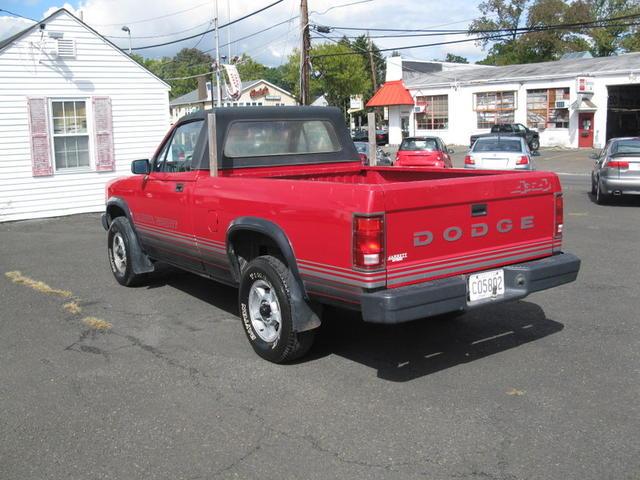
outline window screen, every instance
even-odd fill
[[[286,120],[280,121],[266,120],[264,121],[241,121],[232,123],[228,131],[224,151],[225,156],[231,158],[324,153],[337,152],[341,150],[341,146],[331,123],[320,120]]]

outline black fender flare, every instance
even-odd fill
[[[110,207],[115,206],[122,209],[129,223],[131,230],[130,235],[132,266],[134,274],[152,273],[155,269],[154,265],[144,251],[140,243],[132,218],[131,212],[126,202],[121,197],[110,197],[106,203],[106,211],[102,216],[102,224],[105,230],[109,230],[111,223],[113,219],[109,213]]]
[[[290,270],[294,281],[290,287],[291,299],[298,314],[294,316],[294,331],[304,331],[316,328],[321,325],[319,306],[311,305],[299,272],[295,256],[290,241],[282,229],[276,223],[257,217],[238,217],[230,223],[226,235],[227,254],[230,262],[233,277],[239,283],[241,278],[240,265],[233,249],[233,240],[234,234],[244,231],[255,232],[267,236],[277,245],[285,259]]]

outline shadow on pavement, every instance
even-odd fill
[[[563,324],[547,318],[543,310],[538,305],[524,301],[510,303],[483,308],[454,319],[445,317],[426,319],[398,325],[376,325],[362,322],[358,313],[329,308],[325,313],[322,326],[311,354],[302,361],[334,354],[376,369],[379,378],[396,382],[405,382],[449,368],[483,358],[559,332],[564,328]]]

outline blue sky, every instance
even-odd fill
[[[138,47],[166,41],[206,30],[214,15],[213,0],[87,0],[76,2],[58,2],[51,0],[1,0],[2,8],[33,19],[40,19],[63,6],[78,16],[82,10],[84,21],[124,49],[128,44],[126,34],[120,30],[123,25],[128,25],[131,31],[133,47]],[[371,0],[352,4],[358,0],[309,0],[311,23],[341,27],[414,29],[435,28],[465,29],[473,18],[478,16],[477,2],[466,0],[451,2],[408,0]],[[232,55],[247,53],[263,63],[274,66],[286,61],[287,56],[299,41],[299,21],[296,17],[300,0],[285,0],[275,7],[233,26],[229,32],[222,31],[221,44],[226,43],[228,32],[232,41],[280,22],[285,23],[262,34],[232,44]],[[406,58],[421,59],[443,58],[447,52],[464,56],[473,61],[483,58],[486,54],[472,42],[453,45],[410,49],[401,51]],[[229,17],[234,19],[272,3],[272,0],[218,0],[220,22],[225,23]],[[207,35],[173,45],[138,51],[149,58],[175,54],[180,48],[196,46],[206,51],[214,46],[213,35]],[[460,39],[460,35],[437,37],[378,38],[373,41],[382,48],[388,48]],[[0,12],[0,38],[6,37],[33,23]],[[332,36],[359,32],[335,29]],[[384,32],[371,32],[372,37]]]

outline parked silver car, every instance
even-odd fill
[[[497,136],[482,137],[477,139],[469,151],[465,158],[464,163],[465,168],[501,170],[533,170],[532,155],[526,142],[523,138],[510,136]]]
[[[610,139],[601,152],[592,156],[596,160],[592,174],[591,190],[598,204],[606,203],[613,196],[619,196],[623,194],[633,194],[640,195],[640,137],[626,137]]]

